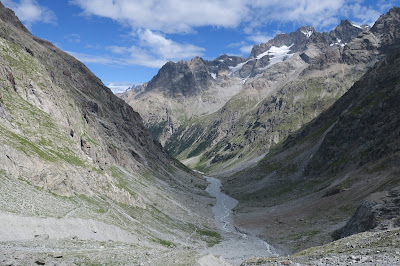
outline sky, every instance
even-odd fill
[[[312,25],[319,31],[329,31],[339,24],[342,19],[348,19],[358,25],[367,24],[372,25],[380,15],[386,13],[392,6],[400,6],[400,0],[227,0],[0,0],[4,5],[12,9],[27,28],[36,36],[48,40],[62,50],[67,52],[82,62],[109,87],[115,92],[121,92],[134,84],[141,84],[150,80],[166,62],[185,60],[198,56],[209,61],[223,54],[235,55],[248,57],[253,45],[266,42],[277,34],[292,32],[302,26]]]

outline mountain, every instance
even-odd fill
[[[168,62],[153,79],[144,85],[140,91],[131,91],[118,95],[132,106],[137,106],[147,126],[152,134],[171,154],[190,167],[209,173],[236,171],[256,162],[272,147],[324,111],[349,89],[386,51],[380,51],[379,37],[367,26],[358,26],[344,19],[336,28],[329,33],[316,31],[312,26],[300,27],[296,32],[279,34],[266,43],[254,46],[248,58],[244,58],[224,55],[210,61],[199,58],[176,63]]]
[[[348,43],[356,36],[362,32],[362,31],[367,29],[370,27],[367,25],[359,26],[352,23],[348,20],[342,20],[340,24],[333,30],[329,33],[329,35],[335,42],[336,43],[343,46]]]
[[[122,100],[117,97],[84,65],[49,42],[33,36],[21,23],[14,13],[0,4],[0,219],[0,264],[5,265],[57,264],[62,263],[70,265],[81,264],[172,264],[177,260],[193,265],[200,256],[195,250],[215,244],[221,239],[215,229],[211,208],[213,201],[204,190],[207,184],[205,180],[168,155],[159,142],[155,141],[143,123],[140,115]]]
[[[225,178],[225,190],[232,196],[238,199],[240,203],[236,210],[237,225],[257,232],[273,243],[284,245],[292,252],[331,241],[335,239],[370,230],[388,230],[399,226],[399,212],[398,202],[400,180],[398,176],[399,139],[400,125],[398,116],[399,108],[396,101],[400,96],[400,41],[399,36],[400,8],[392,8],[387,14],[380,17],[370,31],[380,40],[378,50],[385,53],[384,57],[365,73],[349,90],[324,112],[279,143],[254,167],[247,169]],[[365,39],[361,43],[369,46],[370,42]],[[356,45],[351,41],[348,49]],[[347,54],[345,46],[343,55]],[[362,34],[356,38],[361,40]]]
[[[164,145],[169,138],[172,136],[181,125],[205,115],[215,112],[219,109],[234,95],[241,89],[242,80],[239,78],[229,78],[229,69],[233,66],[245,61],[245,58],[223,55],[212,61],[207,61],[197,57],[189,61],[169,62],[163,66],[152,80],[142,86],[140,90],[128,90],[127,92],[117,95],[121,98],[141,112],[143,118],[152,135]]]
[[[207,172],[234,171],[252,163],[280,141],[325,110],[350,88],[380,56],[378,38],[368,29],[358,34],[359,28],[352,26],[355,30],[346,33],[354,39],[345,46],[336,45],[337,41],[328,34],[316,32],[312,27],[303,27],[290,34],[280,34],[267,43],[254,46],[250,59],[232,68],[228,78],[234,80],[242,78],[241,89],[218,110],[212,113],[193,119],[174,128],[174,132],[165,143],[166,150],[190,166]],[[334,31],[343,33],[346,28],[340,25]],[[263,65],[260,61],[267,62],[267,66]]]

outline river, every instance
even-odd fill
[[[219,255],[225,258],[229,262],[234,265],[239,265],[242,261],[251,256],[262,257],[278,256],[271,245],[256,236],[239,232],[234,225],[232,213],[233,208],[237,205],[238,201],[222,192],[221,189],[221,180],[214,178],[205,176],[209,184],[206,190],[210,195],[216,198],[216,203],[212,209],[214,216],[216,225],[220,231],[223,240],[218,244],[203,251],[215,255]]]

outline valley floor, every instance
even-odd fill
[[[277,256],[278,254],[269,244],[256,236],[250,234],[246,234],[242,232],[234,225],[234,221],[232,217],[232,210],[238,202],[221,191],[221,180],[211,177],[205,177],[209,183],[206,191],[212,196],[216,198],[216,203],[213,207],[213,211],[215,218],[215,222],[218,228],[220,229],[223,240],[219,243],[200,252],[203,253],[209,253],[217,256],[221,256],[234,265],[240,265],[241,262],[247,258],[253,256]]]

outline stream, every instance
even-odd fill
[[[205,177],[209,184],[206,190],[210,195],[216,198],[216,204],[212,207],[217,228],[220,229],[223,240],[218,244],[206,249],[204,252],[219,256],[225,257],[225,260],[234,265],[240,265],[241,262],[251,256],[260,257],[265,257],[276,256],[278,255],[268,243],[253,235],[239,232],[234,226],[232,214],[232,209],[237,205],[238,201],[222,192],[221,191],[221,180],[214,178],[205,176]]]

